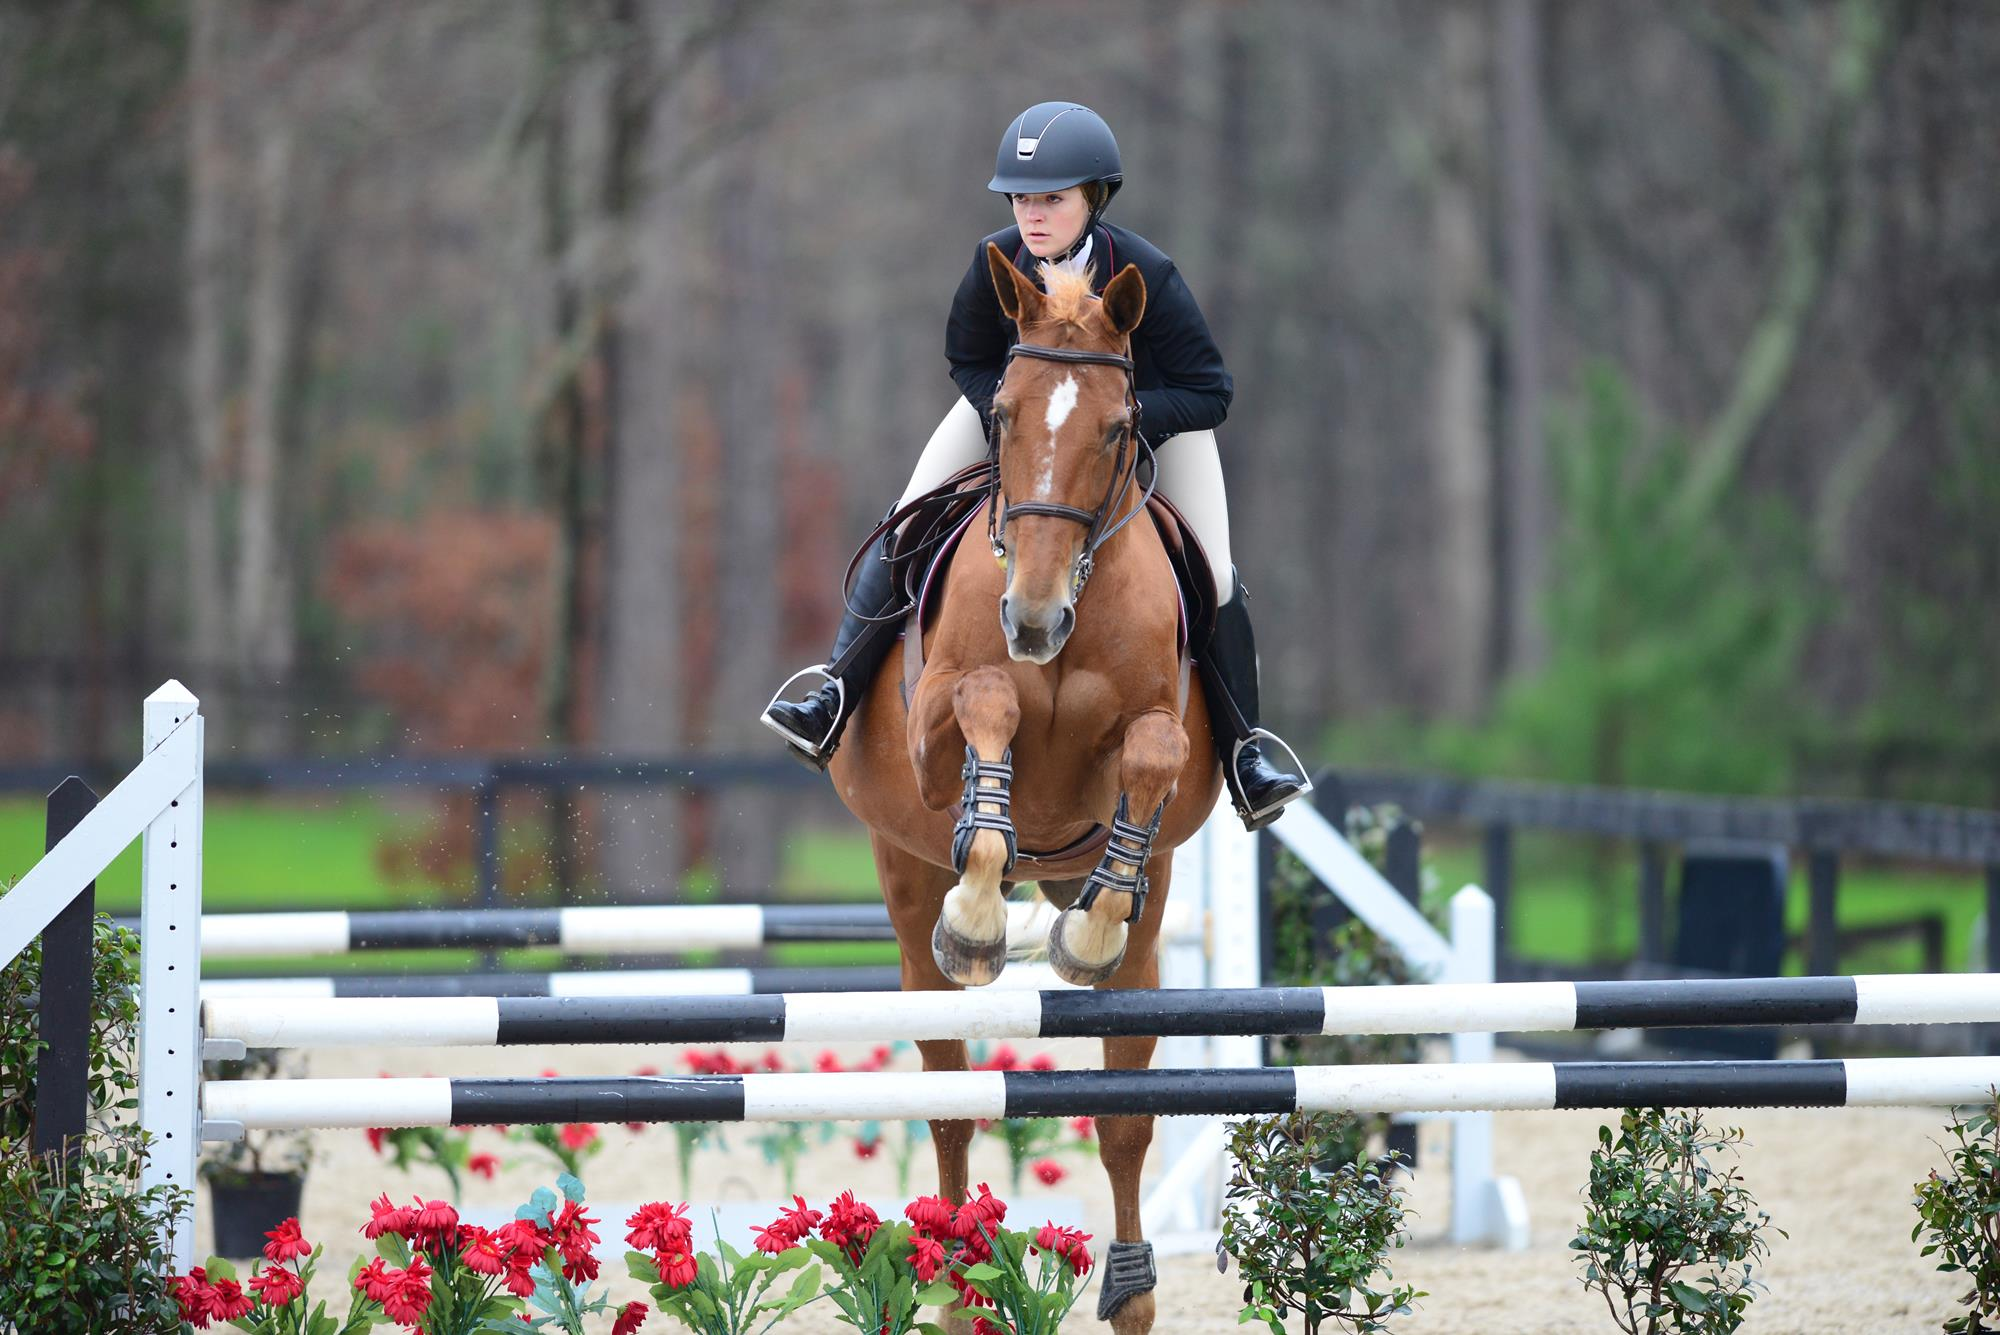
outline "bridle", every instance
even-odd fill
[[[1062,363],[1115,366],[1124,371],[1128,416],[1119,444],[1117,463],[1105,498],[1094,511],[1054,502],[1033,501],[1009,504],[1002,489],[999,462],[999,433],[996,426],[989,431],[988,540],[995,557],[1004,567],[1008,561],[1003,536],[1007,522],[1022,516],[1045,516],[1069,520],[1086,526],[1086,540],[1072,567],[1070,595],[1072,602],[1079,596],[1094,567],[1094,554],[1132,519],[1145,510],[1157,483],[1157,462],[1149,472],[1139,504],[1106,530],[1106,519],[1120,508],[1139,471],[1140,455],[1152,458],[1153,448],[1138,431],[1139,403],[1136,393],[1135,366],[1131,357],[1120,353],[1068,349],[1021,343],[1013,346],[1008,355]]]

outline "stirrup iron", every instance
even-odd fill
[[[1224,777],[1235,810],[1250,832],[1262,829],[1277,818],[1284,806],[1313,792],[1315,787],[1305,767],[1291,747],[1274,733],[1261,727],[1256,727],[1234,743]],[[1247,797],[1240,787],[1237,765],[1244,747],[1261,740],[1275,743],[1289,759],[1291,771],[1300,777],[1303,786],[1286,796],[1254,811],[1249,810]]]
[[[788,745],[805,760],[823,771],[830,756],[832,747],[847,717],[847,690],[845,682],[832,673],[830,664],[819,664],[802,669],[785,680],[774,694],[760,718],[761,723],[785,740]],[[836,691],[835,719],[826,736],[816,740],[798,735],[778,722],[772,715],[771,710],[780,703],[794,703],[786,699],[795,682],[807,677],[817,677],[833,685]]]
[[[1145,870],[1164,814],[1166,800],[1162,799],[1148,825],[1140,826],[1129,820],[1129,795],[1121,793],[1111,828],[1111,836],[1096,868],[1091,871],[1073,907],[1077,911],[1088,912],[1102,890],[1124,891],[1132,896],[1127,923],[1136,923],[1142,914],[1149,887],[1149,879]],[[1134,869],[1130,874],[1111,870],[1114,863],[1130,864]]]
[[[1014,869],[1018,854],[1017,837],[1011,821],[1011,784],[1014,772],[1011,762],[1011,747],[1006,750],[1000,762],[983,762],[972,744],[966,747],[967,758],[961,772],[965,785],[961,801],[961,814],[953,830],[952,855],[953,870],[963,876],[972,843],[979,830],[993,830],[1003,835],[1006,847],[1006,861],[1002,869],[1003,874]],[[998,812],[979,811],[979,803],[992,803],[999,807]],[[997,787],[981,786],[982,779],[996,779]]]

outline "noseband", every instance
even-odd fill
[[[1006,524],[1016,517],[1037,515],[1065,519],[1086,526],[1086,540],[1072,567],[1070,596],[1073,601],[1079,596],[1093,569],[1095,553],[1138,514],[1144,511],[1156,485],[1156,462],[1138,505],[1107,530],[1106,519],[1120,508],[1138,472],[1139,453],[1151,458],[1153,449],[1138,432],[1139,409],[1133,359],[1119,353],[1056,348],[1023,343],[1012,346],[1008,358],[1019,356],[1061,363],[1115,366],[1124,372],[1129,419],[1119,442],[1117,463],[1107,494],[1094,512],[1059,503],[1034,501],[1010,505],[1002,490],[999,465],[999,431],[993,430],[989,444],[992,468],[988,489],[988,540],[994,555],[1004,566],[1007,560],[1003,536]]]

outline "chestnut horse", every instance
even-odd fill
[[[1006,963],[1006,890],[1031,879],[1062,911],[1051,930],[1050,963],[1071,982],[1114,988],[1158,987],[1156,940],[1171,878],[1171,849],[1194,834],[1216,804],[1221,781],[1202,692],[1189,689],[1179,651],[1180,605],[1167,552],[1144,507],[1128,337],[1142,317],[1147,293],[1136,266],[1127,266],[1094,298],[1088,276],[1045,269],[1046,294],[989,244],[988,262],[1000,304],[1021,335],[994,400],[998,466],[983,513],[997,563],[967,542],[940,576],[942,603],[923,637],[923,667],[905,704],[894,666],[869,686],[830,769],[841,799],[869,828],[883,895],[900,944],[905,991],[989,984]],[[1154,1313],[1152,1255],[1140,1228],[1139,1178],[1154,1118],[1132,1114],[1099,1119],[1100,1149],[1115,1197],[1115,1240],[1103,1258],[1099,1312],[1119,1335],[1151,1331]],[[965,1199],[969,1121],[932,1122],[942,1195]],[[1155,1038],[1103,1039],[1106,1069],[1148,1067]],[[966,1070],[964,1042],[920,1042],[926,1071]]]

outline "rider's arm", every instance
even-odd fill
[[[1233,394],[1233,381],[1197,303],[1176,269],[1170,267],[1157,292],[1149,292],[1145,315],[1134,337],[1145,341],[1161,386],[1138,391],[1142,431],[1156,445],[1172,435],[1197,430],[1212,430],[1224,422]]]
[[[947,324],[945,347],[952,378],[969,404],[978,412],[982,425],[989,423],[992,400],[1003,376],[1010,342],[1006,331],[1011,328],[1001,311],[993,287],[982,241],[954,298]]]

